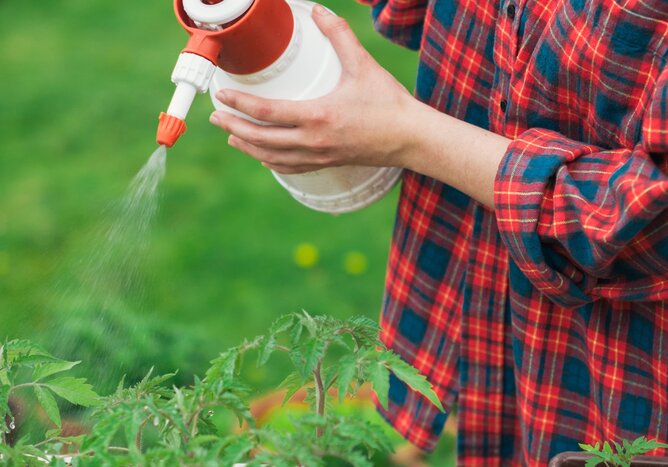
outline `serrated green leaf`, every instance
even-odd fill
[[[349,452],[340,454],[339,457],[345,460],[350,463],[353,467],[373,467],[373,464],[370,459],[369,459],[360,452],[358,451],[350,450]]]
[[[322,370],[323,378],[323,382],[325,390],[329,390],[333,384],[338,372],[338,366],[330,365]]]
[[[637,453],[639,454],[643,454],[651,450],[663,447],[668,447],[668,445],[664,443],[659,442],[655,440],[651,440],[647,439],[641,446],[638,446],[642,449]]]
[[[87,383],[85,378],[61,377],[48,381],[43,384],[56,394],[66,400],[74,404],[86,407],[96,406],[100,400],[99,396],[94,392],[91,385]]]
[[[33,374],[33,381],[37,382],[51,375],[70,370],[72,368],[80,363],[80,361],[72,361],[58,360],[56,361],[43,363],[36,365]]]
[[[294,314],[287,314],[289,315],[284,315],[280,317],[276,320],[272,324],[270,328],[270,334],[274,336],[287,330],[291,327],[294,321]]]
[[[595,467],[599,465],[604,462],[604,460],[599,458],[593,457],[592,457],[585,462],[585,467]]]
[[[215,435],[198,435],[191,440],[189,444],[191,447],[195,447],[210,443],[217,442],[221,440],[221,438]]]
[[[230,443],[225,447],[220,460],[220,465],[232,465],[241,461],[245,460],[248,455],[253,448],[254,444],[247,434],[231,438]]]
[[[348,392],[351,383],[355,375],[357,368],[357,358],[353,355],[346,355],[340,359],[338,367],[338,373],[337,386],[339,402],[343,402],[345,397]]]
[[[81,446],[81,451],[84,452],[90,450],[94,451],[97,453],[103,452],[110,444],[123,424],[125,420],[117,414],[112,413],[102,418],[94,425],[90,434],[83,439]]]
[[[206,373],[206,379],[213,380],[220,378],[229,379],[233,378],[236,370],[236,366],[238,358],[238,351],[235,347],[220,354],[219,357],[211,361],[211,366]]]
[[[613,465],[621,467],[629,467],[630,465],[630,461],[629,461],[624,458],[619,454],[613,454],[609,456],[605,454],[602,455],[605,457],[605,460]]]
[[[374,349],[382,344],[379,339],[380,326],[373,320],[364,316],[356,316],[346,321],[351,328],[351,333],[353,336],[355,341],[361,348],[370,349]]]
[[[286,394],[283,399],[282,404],[283,405],[290,400],[295,393],[303,386],[304,379],[300,375],[298,372],[292,372],[279,384],[279,389],[285,389],[287,390]]]
[[[4,345],[3,354],[8,365],[19,364],[26,362],[31,362],[31,363],[48,361],[50,359],[55,360],[55,358],[45,350],[36,344],[28,340],[19,339],[9,341]],[[40,359],[30,357],[45,357]]]
[[[291,347],[296,347],[299,343],[302,334],[303,328],[303,323],[301,320],[297,320],[293,325],[291,329],[289,334]]]
[[[633,440],[631,444],[631,448],[634,449],[638,447],[643,445],[647,440],[648,439],[644,436],[640,436]]]
[[[303,378],[311,376],[305,370],[304,362],[304,358],[300,348],[298,347],[294,347],[289,350],[288,354],[294,366]]]
[[[311,337],[317,335],[317,324],[315,320],[306,310],[302,310],[302,314],[299,317],[300,321],[303,325],[308,331]]]
[[[5,417],[10,414],[9,403],[8,398],[9,400],[9,393],[12,388],[8,385],[0,385],[0,423],[4,423]],[[4,429],[4,425],[0,425],[0,429]]]
[[[304,373],[306,375],[312,374],[315,369],[324,356],[328,344],[325,341],[321,340],[316,337],[307,341],[303,347]]]
[[[612,442],[614,446],[616,452],[620,453],[624,452],[624,448],[620,444],[615,441]]]
[[[56,426],[60,428],[62,426],[61,421],[60,412],[56,401],[50,391],[39,386],[34,386],[34,392],[37,399],[40,404],[46,413],[48,417]]]
[[[629,452],[630,452],[632,446],[630,442],[626,439],[622,439],[623,449],[624,451]],[[620,451],[620,449],[617,450]]]
[[[177,372],[169,373],[161,375],[156,376],[152,378],[151,377],[154,368],[152,367],[147,375],[135,386],[140,394],[148,394],[156,388],[160,387],[163,383],[171,379],[176,376]]]
[[[263,339],[259,346],[258,353],[257,366],[260,367],[266,364],[274,351],[276,347],[276,340],[273,334]]]
[[[441,411],[445,411],[440,400],[433,390],[431,385],[424,375],[420,374],[418,370],[404,361],[397,354],[392,354],[387,361],[389,369],[394,373],[396,377],[405,383],[415,391],[421,394],[425,397]]]
[[[602,453],[607,456],[612,456],[613,452],[611,447],[607,440],[605,441],[603,445],[603,448]]]
[[[579,447],[584,451],[590,452],[595,451],[595,448],[591,445],[590,444],[578,443]]]
[[[57,438],[61,435],[62,429],[60,428],[54,428],[46,431],[45,435],[45,439]]]
[[[371,383],[381,405],[384,409],[388,409],[389,383],[390,373],[386,366],[382,362],[378,362],[371,365],[368,369],[368,377]]]
[[[155,368],[156,367],[152,366],[147,373],[140,381],[136,386],[140,386],[145,384],[150,380],[152,375]]]

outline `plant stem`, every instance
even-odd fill
[[[206,407],[200,407],[198,410],[193,413],[186,426],[190,425],[190,439],[195,438],[193,437],[197,436],[198,430],[198,423],[200,415]]]
[[[39,447],[46,444],[50,443],[56,440],[56,438],[48,438],[34,444],[34,447]]]
[[[108,451],[113,452],[129,453],[130,452],[128,448],[122,447],[110,446],[106,448]]]
[[[166,419],[180,432],[181,439],[185,445],[188,441],[187,439],[188,433],[184,431],[183,430],[168,413],[163,411],[159,411],[160,416],[161,416]]]
[[[138,429],[135,440],[135,445],[138,451],[141,452],[142,448],[142,433],[144,428],[146,424],[149,421],[150,417],[150,415],[143,420]]]
[[[22,384],[16,385],[10,388],[10,393],[18,389],[21,389],[29,387],[39,386],[43,386],[42,384],[36,383],[24,383]]]
[[[315,390],[316,406],[317,413],[320,417],[324,417],[325,411],[325,392],[321,372],[321,361],[319,361],[314,371],[315,386]],[[323,434],[323,427],[316,427],[316,437],[320,438]]]

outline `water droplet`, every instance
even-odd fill
[[[158,426],[160,422],[159,417],[156,416],[153,421],[153,425],[156,427]]]
[[[208,412],[208,416],[211,417],[214,415],[214,411],[213,410],[209,410]]]
[[[10,422],[9,426],[10,430],[15,430],[16,427],[14,421],[13,421],[11,422]]]

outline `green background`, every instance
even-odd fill
[[[212,106],[208,96],[198,97],[188,117],[188,132],[168,154],[167,175],[161,187],[160,211],[148,238],[148,250],[139,263],[141,280],[133,293],[122,294],[109,306],[71,311],[69,303],[90,292],[80,276],[80,264],[101,248],[100,235],[111,221],[107,209],[122,197],[130,181],[155,148],[154,138],[158,113],[166,108],[173,90],[169,75],[187,37],[173,16],[171,1],[161,0],[95,2],[83,0],[53,0],[36,2],[0,0],[0,72],[2,87],[0,104],[0,337],[26,337],[82,361],[83,371],[101,388],[111,387],[124,372],[134,379],[155,365],[161,372],[178,368],[181,382],[192,380],[220,350],[263,332],[277,315],[300,310],[343,317],[358,314],[378,318],[397,193],[362,211],[337,217],[308,210],[292,199],[257,162],[226,146],[226,135],[207,122]],[[323,2],[348,20],[370,53],[412,91],[417,63],[417,55],[393,45],[373,31],[367,7],[352,2]],[[269,388],[281,379],[283,367],[270,367],[264,371],[249,369],[249,377],[259,389]],[[304,268],[295,263],[294,251],[302,243],[314,244],[320,256],[314,267]],[[369,265],[361,275],[345,272],[344,259],[351,251],[365,255]]]

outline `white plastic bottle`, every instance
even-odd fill
[[[197,46],[189,44],[179,60],[187,70],[176,71],[172,77],[178,87],[170,107],[177,118],[182,121],[196,92],[204,92],[202,81],[210,81],[208,86],[216,109],[230,110],[214,97],[219,89],[235,89],[265,98],[295,100],[310,100],[326,95],[336,87],[341,75],[341,64],[332,46],[310,17],[314,3],[300,0],[175,0],[177,16],[191,34],[191,41],[213,50],[211,43],[214,38],[220,45],[216,66],[211,66],[213,54],[209,52],[209,64],[188,64],[198,52]],[[398,180],[402,170],[397,168],[347,166],[324,169],[300,175],[286,175],[274,173],[275,178],[299,202],[312,209],[335,214],[357,210],[369,205],[386,194]],[[197,56],[193,62],[204,62]],[[185,96],[177,99],[177,93]],[[179,134],[186,129],[184,124]]]

